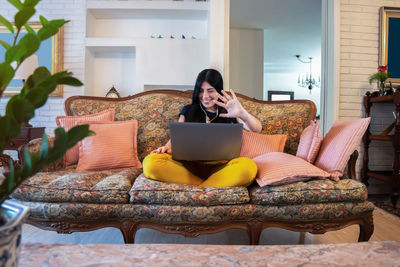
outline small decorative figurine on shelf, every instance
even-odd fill
[[[150,38],[154,39],[155,37],[156,39],[156,35],[155,34],[151,34]]]
[[[170,35],[170,39],[175,39],[173,35]]]
[[[194,36],[192,36],[191,39],[196,39],[196,37]]]
[[[389,87],[386,87],[385,90],[385,95],[393,95],[394,93],[394,91],[393,86],[391,81],[389,81]]]
[[[111,89],[107,92],[106,97],[111,98],[120,98],[120,96],[119,92],[115,89],[114,84]]]
[[[161,39],[164,37],[162,35],[157,35],[159,36],[156,38]]]
[[[390,76],[391,78],[391,74],[387,72],[387,65],[385,66],[379,66],[378,68],[378,72],[370,76],[369,81],[370,84],[372,84],[372,82],[377,81],[378,83],[378,88],[380,97],[381,96],[385,95],[385,82]]]
[[[186,39],[185,35],[183,33],[181,37],[182,39]]]

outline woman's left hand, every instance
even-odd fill
[[[224,108],[227,110],[227,113],[220,114],[219,116],[222,117],[235,118],[239,118],[243,115],[244,111],[244,109],[239,101],[236,96],[232,89],[230,89],[231,96],[223,90],[222,89],[223,96],[218,93],[217,94],[219,99],[223,101],[223,103],[220,102],[215,100],[214,101],[215,104]]]

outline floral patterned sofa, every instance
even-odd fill
[[[255,184],[249,187],[221,188],[204,188],[175,184],[168,184],[150,180],[144,177],[141,169],[110,170],[91,172],[76,172],[74,166],[63,169],[61,160],[23,183],[13,194],[14,199],[30,207],[31,212],[28,223],[44,229],[65,233],[94,230],[104,227],[115,227],[121,230],[126,243],[133,243],[137,229],[145,227],[168,233],[178,233],[190,237],[237,228],[247,230],[251,244],[257,244],[262,230],[269,227],[279,227],[295,231],[321,234],[327,231],[340,229],[356,223],[360,226],[359,241],[368,241],[373,231],[372,213],[374,206],[367,200],[367,192],[365,186],[356,180],[345,177],[338,182],[325,179],[313,180],[278,186],[266,186],[261,188]],[[184,105],[191,102],[191,91],[153,90],[118,99],[84,96],[74,96],[67,99],[65,105],[67,115],[81,115],[95,113],[111,108],[115,108],[115,120],[137,119],[139,123],[138,136],[138,152],[140,161],[155,148],[163,144],[169,139],[167,123],[178,119],[179,112]],[[295,155],[301,133],[316,113],[315,103],[307,100],[281,101],[268,102],[253,99],[237,94],[243,106],[262,121],[264,134],[288,134],[285,151]],[[32,153],[40,148],[40,139],[32,141],[28,146]],[[353,175],[356,157],[353,156],[349,166]]]

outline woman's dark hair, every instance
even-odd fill
[[[213,69],[205,69],[198,74],[194,88],[194,90],[192,98],[192,104],[198,104],[200,103],[199,99],[199,95],[202,83],[207,81],[210,85],[216,89],[218,93],[222,95],[223,85],[223,80],[222,76],[217,70]]]
[[[222,95],[223,85],[223,81],[222,76],[217,70],[213,69],[205,69],[198,74],[196,81],[192,98],[192,104],[187,106],[188,111],[186,112],[185,117],[186,122],[206,122],[206,116],[204,110],[202,110],[200,101],[199,100],[199,95],[201,88],[202,82],[208,82],[211,86],[215,88],[218,93]],[[230,118],[218,117],[211,121],[214,123],[235,123],[237,122],[235,118]],[[222,107],[217,106],[219,114],[228,112]]]

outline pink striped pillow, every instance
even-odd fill
[[[272,152],[283,152],[285,146],[287,135],[268,135],[251,132],[243,131],[241,151],[240,152],[240,157],[244,157],[253,158],[258,156],[264,154]]]
[[[76,122],[78,121],[82,121],[81,125],[82,124],[89,123],[97,121],[114,121],[114,117],[115,109],[110,109],[94,114],[79,116],[60,116],[56,117],[56,122],[58,127],[63,127],[67,131],[77,125]],[[78,145],[76,145],[67,151],[64,157],[64,165],[66,166],[73,165],[77,163],[79,158],[79,150]]]
[[[142,166],[137,154],[137,138],[138,120],[131,120],[129,121],[119,121],[104,123],[95,122],[90,124],[90,130],[94,131],[97,134],[86,138],[79,142],[79,159],[76,171],[104,170],[122,168],[141,168]]]
[[[268,185],[277,185],[290,183],[307,180],[314,178],[320,178],[318,177],[328,178],[330,174],[316,167],[310,163],[300,158],[290,154],[279,152],[273,152],[253,158],[253,160],[256,164],[258,169],[256,180],[261,187]]]
[[[323,140],[321,146],[315,165],[320,168],[330,173],[331,173],[331,179],[338,181],[340,176],[342,176],[347,163],[351,155],[359,144],[370,122],[370,117],[356,120],[339,122],[340,121],[335,122],[334,124]]]
[[[299,143],[296,156],[301,158],[313,164],[315,160],[319,151],[320,146],[322,141],[322,135],[320,129],[320,120],[319,120],[315,123],[312,121],[310,121],[310,125],[302,132]]]

